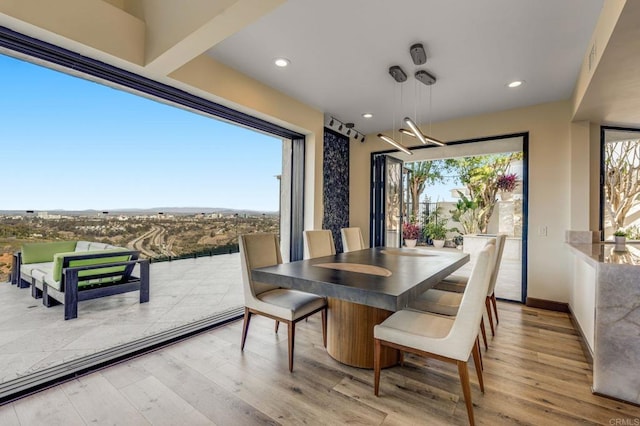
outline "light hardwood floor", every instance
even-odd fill
[[[244,353],[240,353],[241,322],[236,322],[129,361],[71,381],[0,407],[0,425],[148,424],[185,425],[305,424],[430,425],[467,424],[467,416],[455,365],[408,356],[404,367],[397,366],[382,371],[380,397],[373,396],[373,371],[347,367],[332,360],[322,346],[320,316],[316,315],[307,322],[299,323],[296,332],[294,373],[289,373],[287,363],[287,334],[285,329],[275,336],[272,321],[261,317],[253,317]],[[488,350],[483,352],[486,394],[481,394],[472,370],[472,396],[477,424],[507,424],[562,425],[575,424],[639,424],[640,408],[590,394],[591,373],[581,349],[577,334],[566,314],[528,308],[517,304],[499,303],[501,322]]]

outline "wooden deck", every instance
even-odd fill
[[[253,319],[244,353],[240,353],[241,322],[236,322],[129,361],[71,381],[0,407],[0,425],[98,424],[208,424],[231,425],[264,424],[301,424],[432,425],[467,424],[467,416],[455,365],[408,356],[405,366],[382,370],[380,398],[373,395],[373,371],[344,366],[331,359],[322,345],[320,319],[318,315],[297,326],[294,373],[288,373],[286,329],[274,335],[273,321],[258,316]],[[581,349],[577,333],[566,314],[528,308],[517,304],[499,303],[501,322],[487,352],[483,351],[486,394],[481,393],[471,370],[473,400],[477,424],[538,424],[639,424],[640,408],[590,394],[591,373]]]

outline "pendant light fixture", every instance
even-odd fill
[[[414,155],[411,151],[395,140],[391,137],[380,133],[376,136],[382,140],[390,144],[408,155]],[[389,68],[389,73],[394,79],[398,83],[402,83],[407,80],[407,76],[405,72],[401,68],[401,67],[396,65]],[[395,112],[394,110],[393,125],[394,130],[395,128]],[[401,97],[401,104],[402,102],[402,95]]]
[[[405,147],[399,143],[397,142],[392,138],[388,136],[381,134],[376,135],[382,140],[390,144],[405,153],[409,155],[413,155],[413,153]]]
[[[408,129],[403,128],[399,129],[400,133],[416,138],[424,145],[431,144],[444,147],[445,143],[431,136],[424,134],[420,129],[414,120],[410,117],[406,116],[403,121],[408,127]],[[424,70],[417,70],[414,75],[415,79],[420,82],[429,87],[430,91],[429,96],[429,134],[431,126],[431,106],[432,102],[431,87],[437,81],[436,77]],[[412,45],[409,50],[410,55],[415,65],[421,65],[427,62],[426,52],[422,44],[418,43]],[[389,74],[393,77],[395,81],[401,83],[407,80],[407,75],[398,64],[389,68]],[[402,145],[386,135],[384,140],[381,135],[377,135],[382,139],[391,144],[397,147]]]
[[[398,130],[404,134],[415,138],[417,137],[422,143],[426,145],[429,143],[444,147],[445,143],[439,140],[425,134],[421,132],[409,117],[405,117],[405,123],[409,126],[411,130],[406,129],[402,128]]]
[[[444,143],[430,136],[424,134],[410,117],[405,117],[404,120],[410,130],[404,129],[400,129],[400,132],[418,138],[425,146],[429,143],[440,146],[444,146]],[[429,87],[429,127],[431,127],[431,102],[432,98],[431,93],[431,86],[436,83],[436,78],[429,73],[423,70],[418,70],[415,74],[416,80],[421,82]]]

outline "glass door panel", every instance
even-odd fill
[[[392,247],[401,247],[401,242],[403,191],[403,181],[402,177],[403,167],[403,162],[392,157],[387,156],[385,160],[385,181],[384,186],[385,198],[385,246]]]
[[[381,154],[374,156],[372,164],[371,209],[371,226],[370,231],[372,247],[386,246],[391,247],[400,247],[401,243],[402,216],[403,206],[403,161]]]

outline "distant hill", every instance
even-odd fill
[[[129,208],[109,210],[108,215],[123,215],[127,216],[140,215],[152,215],[161,212],[165,214],[180,215],[192,215],[202,213],[206,214],[219,213],[225,215],[237,214],[242,215],[256,215],[265,214],[274,215],[278,213],[277,211],[262,211],[242,209],[219,208],[201,207],[153,207],[155,208],[143,209]],[[56,214],[72,216],[92,216],[100,214],[104,211],[91,209],[85,210],[62,210],[56,209],[54,210],[34,210],[33,212],[45,211],[51,214]],[[24,210],[0,210],[0,214],[5,215],[25,215],[28,213]]]

